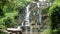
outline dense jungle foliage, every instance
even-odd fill
[[[48,21],[49,25],[49,29],[50,27],[53,33],[51,34],[60,34],[60,3],[59,5],[60,1],[60,0],[55,0],[53,4],[49,9],[48,15],[49,23]]]
[[[4,30],[8,27],[15,27],[15,22],[14,24],[15,20],[15,17],[18,16],[19,12],[21,12],[21,11],[25,6],[26,8],[26,5],[31,1],[25,0],[0,0],[0,29],[3,29]],[[0,34],[2,34],[1,31]]]

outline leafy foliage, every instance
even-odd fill
[[[14,23],[15,22],[15,18],[13,17],[18,16],[18,12],[19,12],[19,10],[23,9],[23,7],[25,7],[29,1],[26,0],[0,0],[0,28],[5,29],[6,27],[14,27],[15,24]],[[18,9],[20,9],[18,10]]]
[[[53,30],[54,34],[58,34],[59,31],[60,33],[59,29],[60,31],[60,3],[59,5],[60,1],[60,0],[55,0],[55,1],[52,6],[53,7],[50,7],[48,14],[49,23],[49,27]],[[56,30],[56,31],[55,32],[55,30]]]
[[[40,34],[52,34],[52,30],[50,29],[46,29]]]

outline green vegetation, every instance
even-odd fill
[[[52,34],[52,30],[50,29],[46,29],[42,32],[40,33],[42,34]]]
[[[29,1],[25,0],[0,0],[0,28],[8,27],[15,27],[13,26],[12,26],[15,20],[14,19],[15,16],[18,16],[18,11],[19,13],[18,8],[20,10],[24,8],[22,7],[25,7]],[[11,25],[8,25],[9,24]],[[2,27],[2,26],[3,26],[4,27]]]
[[[51,28],[53,32],[53,34],[59,34],[60,32],[60,3],[59,5],[60,1],[60,0],[55,0],[53,4],[50,8],[48,14],[49,24],[49,28]]]
[[[34,0],[0,0],[0,29],[2,29],[3,31],[0,32],[0,34],[5,34],[5,31],[4,30],[6,30],[6,28],[9,28],[9,27],[15,27],[16,25],[15,25],[15,20],[17,20],[15,18],[18,17],[18,16],[21,13],[22,14],[23,12],[22,11],[29,3],[34,1]],[[48,26],[47,29],[44,30],[41,34],[60,34],[60,0],[48,0],[48,2],[53,2],[53,5],[47,8],[48,8],[43,10],[43,13],[48,15],[47,19],[48,19]],[[36,17],[35,15],[34,17],[31,17],[32,20],[31,20],[33,22],[33,24],[35,24],[35,22],[33,22],[35,20],[36,21],[35,19],[32,19],[32,18],[38,18],[38,16]],[[34,12],[30,13],[33,14]],[[45,13],[44,11],[46,11]],[[32,14],[31,16],[33,16]],[[35,13],[36,13],[36,10]],[[33,21],[32,20],[33,20]]]
[[[5,29],[8,27],[15,27],[15,17],[18,16],[18,15],[21,10],[22,9],[31,1],[23,0],[0,0],[0,28],[4,30]],[[0,34],[1,34],[1,33],[0,32]]]

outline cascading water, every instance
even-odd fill
[[[30,26],[30,24],[29,19],[30,21],[29,16],[30,14],[29,9],[30,5],[29,4],[26,8],[26,13],[25,22],[25,26]]]
[[[25,23],[26,31],[25,29],[26,34],[28,34],[28,30],[27,29],[29,28],[26,28],[30,26],[30,22],[29,19],[30,21],[29,17],[30,13],[29,9],[30,5],[29,4],[26,8],[26,9],[25,13],[26,11],[25,19]]]
[[[32,31],[33,30],[33,27],[30,25],[30,21],[29,21],[30,19],[29,19],[30,11],[29,11],[30,5],[29,5],[26,7],[26,15],[25,15],[25,27],[26,27],[25,33],[26,32],[26,34],[28,34],[28,30],[27,30],[28,29],[27,26],[30,26],[30,34],[32,34],[33,31]],[[39,2],[36,2],[37,3],[38,11],[37,12],[39,16],[39,23],[41,23],[41,13],[39,9],[40,7],[39,4],[41,4]],[[38,28],[38,30],[39,30],[39,27],[41,25],[37,24],[37,28]],[[38,31],[39,32],[39,31]],[[39,33],[38,33],[39,34]]]
[[[39,15],[37,25],[38,34],[39,34],[40,30],[41,18],[41,13],[40,9],[41,7],[39,2],[37,2],[37,5],[38,9],[37,14]]]

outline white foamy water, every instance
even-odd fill
[[[26,26],[30,26],[30,20],[29,22],[30,18],[29,20],[30,12],[29,10],[30,6],[29,4],[26,8],[26,12],[25,10],[26,13],[25,17],[25,21],[26,31],[25,29],[26,34],[28,34],[28,27]]]
[[[25,21],[25,26],[30,26],[30,22],[29,19],[30,21],[29,16],[30,14],[29,9],[30,5],[29,4],[26,8],[26,12]]]

